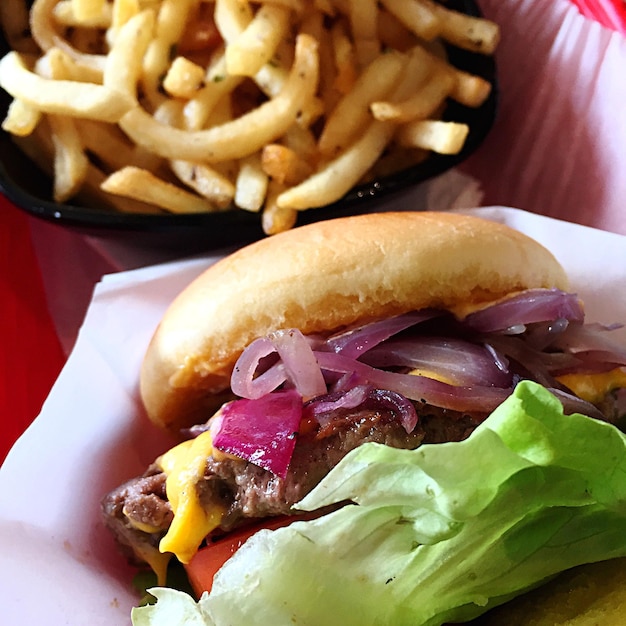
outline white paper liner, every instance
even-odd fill
[[[129,586],[133,570],[125,565],[99,520],[99,500],[106,491],[133,475],[137,475],[172,442],[148,424],[139,407],[136,388],[139,365],[148,341],[167,305],[183,286],[216,259],[211,256],[198,259],[165,264],[107,276],[98,284],[74,350],[36,421],[16,444],[0,471],[0,555],[0,600],[2,623],[31,626],[36,624],[108,626],[129,623],[129,609],[136,600]],[[586,299],[589,319],[607,322],[626,320],[626,295],[623,289],[626,260],[626,238],[512,209],[488,208],[473,211],[528,233],[550,248],[570,273],[573,289]],[[618,336],[626,344],[623,333]]]

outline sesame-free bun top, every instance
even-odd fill
[[[424,212],[395,212],[334,219],[296,228],[251,244],[215,263],[182,291],[167,310],[152,339],[144,359],[140,382],[142,398],[150,420],[165,428],[178,428],[206,421],[228,387],[235,360],[252,340],[280,328],[299,328],[304,334],[325,332],[426,307],[445,308],[459,315],[522,289],[542,287],[568,288],[566,273],[550,252],[532,239],[502,224],[460,214]]]

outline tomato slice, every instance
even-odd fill
[[[232,532],[214,541],[207,546],[199,550],[185,567],[192,588],[198,599],[203,592],[211,590],[214,576],[221,567],[243,544],[247,539],[260,530],[265,528],[273,530],[288,525],[293,521],[310,518],[311,516],[297,515],[299,516],[283,516],[272,518],[267,518],[260,522]]]

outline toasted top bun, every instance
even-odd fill
[[[161,427],[176,428],[206,421],[220,393],[229,388],[229,380],[236,359],[252,340],[280,328],[299,328],[304,334],[324,332],[427,307],[445,308],[460,315],[519,290],[541,287],[568,288],[565,272],[550,252],[529,237],[496,222],[450,213],[400,212],[364,215],[325,221],[297,228],[254,243],[217,262],[189,285],[171,304],[150,343],[141,371],[141,393],[149,418]]]

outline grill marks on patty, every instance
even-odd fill
[[[230,457],[208,458],[203,478],[197,485],[199,497],[206,508],[218,505],[226,510],[218,532],[225,532],[254,519],[291,513],[292,506],[312,490],[333,467],[351,450],[366,442],[375,442],[398,448],[413,449],[424,443],[438,443],[465,439],[485,416],[473,417],[416,403],[416,408],[420,417],[417,428],[411,433],[407,433],[391,411],[362,410],[339,413],[333,421],[333,429],[325,429],[326,436],[321,437],[315,429],[299,435],[287,476],[284,480],[261,468],[241,459]],[[173,514],[165,492],[166,475],[153,463],[142,476],[130,480],[108,494],[102,501],[102,513],[105,525],[110,529],[124,553],[133,562],[140,560],[137,554],[148,549],[155,550],[172,521]]]

